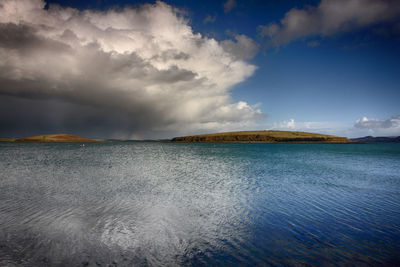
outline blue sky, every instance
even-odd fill
[[[249,113],[239,113],[244,118],[237,125],[235,119],[216,116],[212,116],[204,121],[191,125],[183,123],[194,118],[181,118],[170,125],[180,129],[174,132],[169,125],[159,128],[152,126],[131,127],[121,136],[168,137],[175,134],[190,134],[223,130],[270,129],[315,131],[352,137],[367,135],[400,135],[400,69],[399,65],[400,53],[400,6],[398,2],[374,0],[364,1],[261,1],[243,1],[239,0],[221,1],[190,1],[178,0],[162,2],[177,16],[184,18],[184,24],[191,27],[192,34],[200,33],[203,39],[213,39],[227,51],[231,53],[233,62],[244,62],[246,69],[242,71],[244,77],[226,86],[226,90],[217,95],[224,95],[223,105],[231,107],[236,103],[246,103]],[[143,4],[156,2],[134,1],[69,1],[53,0],[47,2],[46,9],[54,3],[60,4],[62,8],[70,7],[81,11],[106,12],[110,10],[124,10],[128,4],[132,10],[140,10]],[[215,114],[221,110],[218,106],[212,105]],[[106,133],[117,138],[119,133]],[[170,117],[164,121],[174,121]],[[81,101],[72,101],[74,105]],[[239,41],[240,35],[244,43]],[[239,104],[238,109],[243,110]]]

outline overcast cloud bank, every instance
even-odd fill
[[[257,68],[243,60],[253,57],[257,47],[251,39],[243,35],[237,35],[235,40],[227,40],[220,43],[194,32],[181,11],[161,2],[143,5],[139,7],[105,11],[79,10],[52,5],[46,11],[44,0],[2,0],[0,4],[0,94],[7,95],[8,114],[11,118],[1,115],[0,124],[9,128],[13,119],[16,132],[27,121],[34,121],[38,124],[51,124],[43,128],[57,130],[61,124],[64,129],[84,129],[88,132],[95,125],[108,129],[107,134],[114,137],[129,137],[135,134],[156,137],[158,132],[163,134],[190,133],[197,131],[216,131],[242,128],[254,125],[265,116],[260,110],[242,101],[234,103],[228,91],[253,74]],[[24,107],[20,106],[22,98],[29,100]],[[57,103],[63,108],[55,108],[58,104],[50,104]]]

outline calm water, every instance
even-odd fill
[[[327,265],[331,264],[378,265],[395,265],[400,263],[400,144],[354,145],[221,144],[181,144],[132,142],[118,143],[88,144],[83,148],[76,144],[0,144],[0,266],[68,266],[219,265]]]

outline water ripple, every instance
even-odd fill
[[[247,265],[397,265],[400,260],[400,145],[277,145],[255,144],[178,144],[137,142],[90,144],[83,148],[74,144],[0,144],[0,266],[74,266]]]

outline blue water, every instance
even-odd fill
[[[89,144],[42,144],[0,143],[0,266],[88,266],[231,265],[400,265],[400,144],[333,145],[307,144],[186,144],[133,142],[123,142]]]

